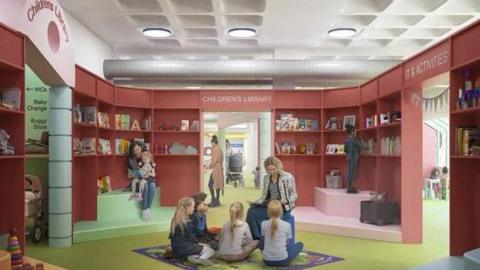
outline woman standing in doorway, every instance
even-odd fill
[[[263,180],[263,188],[261,197],[259,199],[252,203],[248,211],[246,220],[250,227],[254,239],[261,239],[261,223],[264,221],[269,219],[266,207],[271,200],[277,200],[281,202],[283,210],[282,220],[289,222],[293,219],[290,215],[291,210],[295,207],[295,203],[298,197],[295,182],[293,175],[288,172],[283,171],[283,164],[278,158],[271,156],[264,160],[264,166],[267,173]],[[295,233],[293,229],[291,233]]]
[[[212,171],[210,176],[208,185],[212,199],[209,205],[211,207],[215,207],[220,206],[220,190],[224,187],[223,160],[223,152],[221,148],[218,144],[218,139],[216,135],[213,135],[211,140],[212,148],[212,156],[211,167]]]
[[[128,179],[131,180],[137,177],[141,178],[142,177],[139,171],[139,164],[142,160],[142,154],[144,150],[144,146],[140,142],[132,141],[129,147],[129,152],[127,168],[128,168]],[[142,195],[143,200],[142,201],[142,220],[150,220],[150,210],[153,200],[155,193],[156,185],[155,181],[148,181],[145,185],[143,194]]]

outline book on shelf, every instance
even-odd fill
[[[394,136],[390,137],[384,137],[380,139],[381,146],[381,154],[384,155],[400,155],[401,153],[401,143],[400,136]]]
[[[82,122],[95,125],[97,124],[97,108],[94,106],[87,106],[85,107],[80,107],[80,108],[82,115]]]
[[[98,142],[98,153],[102,155],[108,155],[112,154],[111,145],[110,146],[110,141],[106,139],[99,139]]]
[[[130,130],[131,126],[130,121],[130,116],[125,114],[116,114],[115,117],[115,129],[120,130]]]
[[[109,117],[108,113],[102,112],[98,112],[97,115],[98,122],[98,126],[104,128],[110,128]]]
[[[115,153],[119,155],[126,155],[128,154],[129,144],[130,146],[130,141],[125,139],[115,139]]]
[[[365,128],[369,128],[374,127],[378,125],[378,117],[375,113],[375,115],[368,117],[366,117],[366,119],[365,124],[366,122]]]
[[[344,144],[327,144],[326,149],[326,154],[329,155],[334,155],[339,154],[337,155],[345,154],[344,148]]]
[[[372,155],[376,154],[376,139],[372,138],[368,138],[370,139],[363,139],[359,142],[361,142],[361,153],[364,154],[368,155]]]
[[[152,118],[153,117],[150,116],[146,117],[146,118],[142,120],[142,127],[144,130],[148,130],[148,131],[152,130]]]
[[[188,131],[189,129],[189,120],[181,120],[181,131]]]
[[[94,138],[74,138],[73,141],[73,153],[76,155],[94,155],[96,152],[96,139]]]
[[[275,130],[278,131],[305,131],[318,130],[318,120],[307,119],[301,118],[293,117],[293,114],[281,114],[280,116],[280,120],[275,120]]]
[[[480,155],[480,127],[476,126],[460,126],[455,128],[456,154],[461,155],[469,156],[470,155]]]
[[[401,112],[399,111],[389,111],[391,112],[381,113],[380,114],[380,124],[383,125],[401,121]]]
[[[9,88],[0,88],[0,107],[6,107],[4,108],[19,110],[21,105],[21,92],[20,88],[16,87],[13,87]]]

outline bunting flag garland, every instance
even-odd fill
[[[425,114],[427,112],[428,112],[441,110],[444,106],[448,106],[449,102],[449,88],[447,88],[438,95],[434,97],[425,98],[425,97],[419,95],[414,92],[412,92],[412,99],[411,101],[414,106],[418,106],[423,105]]]

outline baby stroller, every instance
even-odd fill
[[[40,179],[36,176],[30,175],[25,175],[25,213],[26,223],[32,219],[33,223],[33,227],[29,233],[27,229],[26,235],[31,235],[34,243],[39,243],[47,233],[44,223],[44,217],[43,204],[45,200],[43,196],[41,183]]]
[[[244,185],[243,172],[243,163],[242,156],[239,154],[234,154],[229,157],[228,171],[227,174],[227,183],[232,182],[234,185],[234,187],[237,187],[239,182],[243,187]]]

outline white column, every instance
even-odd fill
[[[268,157],[271,155],[271,146],[272,148],[271,141],[271,112],[265,112],[261,114],[260,119],[260,127],[259,125],[260,133],[259,139],[260,141],[260,164],[261,180],[263,177],[266,173],[263,165],[263,161]]]
[[[72,142],[72,90],[68,87],[51,87],[49,93],[49,117],[48,121],[49,133],[49,198],[49,247],[69,247],[72,243]]]

